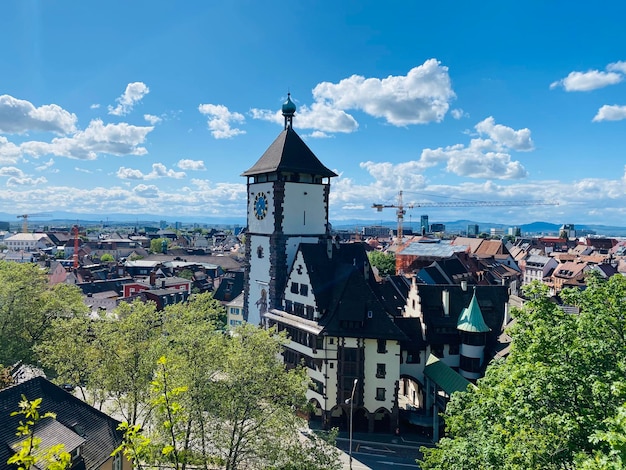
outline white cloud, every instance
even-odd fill
[[[143,116],[146,121],[152,125],[155,125],[161,122],[162,122],[163,119],[161,117],[154,115],[148,114],[144,114],[144,116]]]
[[[153,185],[146,185],[140,184],[133,188],[133,192],[137,195],[143,198],[157,198],[159,195],[159,191],[157,187]]]
[[[223,105],[205,104],[200,104],[198,109],[201,114],[208,116],[208,127],[214,138],[219,139],[231,138],[237,135],[244,134],[246,132],[240,129],[231,127],[231,123],[242,123],[246,121],[242,114],[235,112],[230,112],[227,107]]]
[[[486,134],[490,139],[503,146],[519,151],[532,151],[534,146],[531,137],[531,132],[527,127],[519,130],[515,130],[509,127],[499,124],[495,124],[494,118],[490,116],[476,125],[475,129],[481,133]]]
[[[80,168],[78,167],[74,167],[74,169],[75,171],[87,174],[93,174],[93,172],[87,169]]]
[[[425,168],[421,161],[413,161],[396,164],[388,162],[374,162],[368,161],[360,163],[360,167],[366,170],[377,181],[377,185],[384,187],[403,188],[422,188],[425,184],[425,179],[422,173]]]
[[[330,138],[333,136],[318,130],[316,130],[307,135],[309,136],[307,137],[314,138]]]
[[[22,153],[19,146],[18,146],[13,143],[8,141],[6,137],[0,136],[0,164],[14,164],[18,162],[21,158]]]
[[[626,61],[617,61],[619,62],[612,63],[608,65],[606,67],[608,71],[615,72],[619,72],[623,74],[626,74]]]
[[[447,162],[446,170],[460,176],[475,178],[498,179],[517,179],[526,177],[528,173],[519,161],[512,161],[509,154],[496,151],[485,151],[483,147],[486,141],[474,139],[468,148],[460,144],[436,149],[424,149],[420,160],[426,162]]]
[[[154,163],[152,166],[152,172],[145,174],[138,170],[124,167],[120,167],[116,173],[116,176],[121,179],[148,180],[166,177],[177,179],[181,179],[186,177],[186,173],[182,172],[177,172],[171,169],[168,170],[162,163]]]
[[[177,163],[177,167],[183,170],[201,171],[206,169],[205,166],[204,161],[200,160],[182,159]]]
[[[75,131],[77,119],[76,115],[67,111],[55,104],[44,105],[37,108],[31,103],[25,100],[21,100],[8,95],[0,95],[0,132],[6,133],[21,134],[31,131],[53,132],[59,134],[67,134]]]
[[[90,105],[90,109],[99,109],[101,105],[97,103]]]
[[[334,133],[335,132],[350,133],[356,131],[359,126],[354,117],[344,111],[331,106],[327,103],[321,102],[315,102],[309,107],[305,105],[299,107],[296,116],[296,127],[302,129],[314,129],[319,132],[318,134],[312,133],[310,137],[327,137],[326,132]],[[270,110],[253,108],[249,111],[253,118],[281,124],[285,121],[281,111],[274,112]]]
[[[51,168],[54,164],[55,163],[53,159],[52,158],[47,161],[48,162],[43,163],[35,168],[38,171],[50,171]]]
[[[614,70],[621,71],[621,62],[611,64],[606,68],[613,71],[606,72],[597,70],[590,70],[586,72],[580,72],[576,71],[569,73],[567,77],[551,83],[550,88],[553,89],[558,87],[562,87],[567,91],[590,91],[619,83],[623,80],[623,76]]]
[[[47,183],[47,179],[44,177],[34,178],[24,176],[20,177],[10,177],[7,181],[7,186],[35,186],[41,184]]]
[[[626,106],[614,105],[603,105],[598,111],[596,115],[593,119],[594,122],[609,121],[615,121],[622,120],[626,119]]]
[[[151,90],[142,82],[134,82],[128,84],[123,94],[116,99],[117,105],[115,108],[108,106],[108,111],[110,115],[122,116],[131,112],[135,104],[141,100]]]
[[[19,178],[23,178],[25,176],[23,171],[20,169],[16,167],[4,167],[0,168],[0,176],[11,176]]]
[[[464,117],[469,117],[469,114],[464,111],[463,109],[457,108],[451,110],[451,115],[454,119],[458,120]]]
[[[131,125],[126,123],[110,124],[105,124],[99,119],[91,121],[89,125],[85,130],[76,132],[73,136],[56,138],[49,142],[29,141],[21,144],[20,148],[23,153],[37,157],[45,155],[52,155],[84,160],[95,160],[99,154],[107,154],[120,156],[127,155],[145,155],[148,151],[140,145],[144,143],[148,133],[152,131],[154,127],[143,127]]]
[[[435,59],[429,59],[421,65],[410,70],[406,76],[390,76],[384,79],[368,78],[358,75],[354,75],[335,84],[328,82],[322,82],[313,89],[313,95],[316,101],[335,109],[343,110],[356,109],[378,118],[383,118],[392,125],[401,126],[442,121],[449,108],[450,101],[455,98],[447,68]]]

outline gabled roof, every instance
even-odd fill
[[[333,177],[338,175],[323,165],[305,143],[291,127],[286,128],[288,129],[283,130],[261,157],[253,166],[242,174],[242,176],[252,176],[260,174],[278,172],[301,173],[311,174],[322,177]]]
[[[457,329],[461,331],[476,333],[484,333],[490,331],[491,329],[485,322],[476,297],[475,291],[471,300],[469,306],[464,309],[459,317],[457,324]]]
[[[13,411],[17,411],[22,394],[29,400],[42,398],[40,411],[56,413],[56,420],[46,418],[36,430],[40,437],[55,438],[55,444],[66,443],[66,449],[76,447],[83,438],[82,453],[86,470],[96,469],[109,459],[112,451],[121,443],[122,435],[117,429],[119,422],[85,403],[42,377],[36,377],[31,380],[0,390],[0,470],[12,468],[6,464],[8,458],[12,455],[11,444],[14,445],[16,428],[22,415],[10,416]],[[59,442],[63,438],[68,438],[69,442]]]
[[[424,375],[430,379],[440,388],[449,395],[455,392],[462,392],[467,390],[471,383],[445,363],[441,361],[435,356],[430,354],[427,360],[424,370]]]
[[[302,243],[299,248],[310,279],[312,292],[321,315],[318,323],[328,335],[397,340],[406,340],[404,333],[396,326],[381,300],[363,244],[358,243],[337,245],[332,244],[330,257],[327,245]]]

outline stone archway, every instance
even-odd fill
[[[324,414],[321,405],[317,399],[313,398],[309,400],[310,411],[309,416],[309,421],[319,423],[320,426],[323,425],[324,418]]]
[[[391,412],[385,408],[380,408],[373,413],[374,425],[374,432],[387,433],[393,431],[392,426],[391,416]]]

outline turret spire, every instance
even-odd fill
[[[292,129],[293,116],[296,110],[296,105],[291,101],[290,96],[290,92],[288,92],[287,100],[283,103],[282,108],[282,113],[285,119],[284,124],[284,130]]]

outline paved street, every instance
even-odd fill
[[[421,457],[419,450],[420,445],[429,444],[429,441],[420,441],[412,436],[406,438],[380,434],[365,434],[359,433],[354,435],[352,444],[353,470],[375,470],[391,468],[404,469],[419,469],[416,459]],[[337,446],[342,452],[341,458],[345,469],[349,469],[349,439],[346,433],[341,433],[337,440]]]

